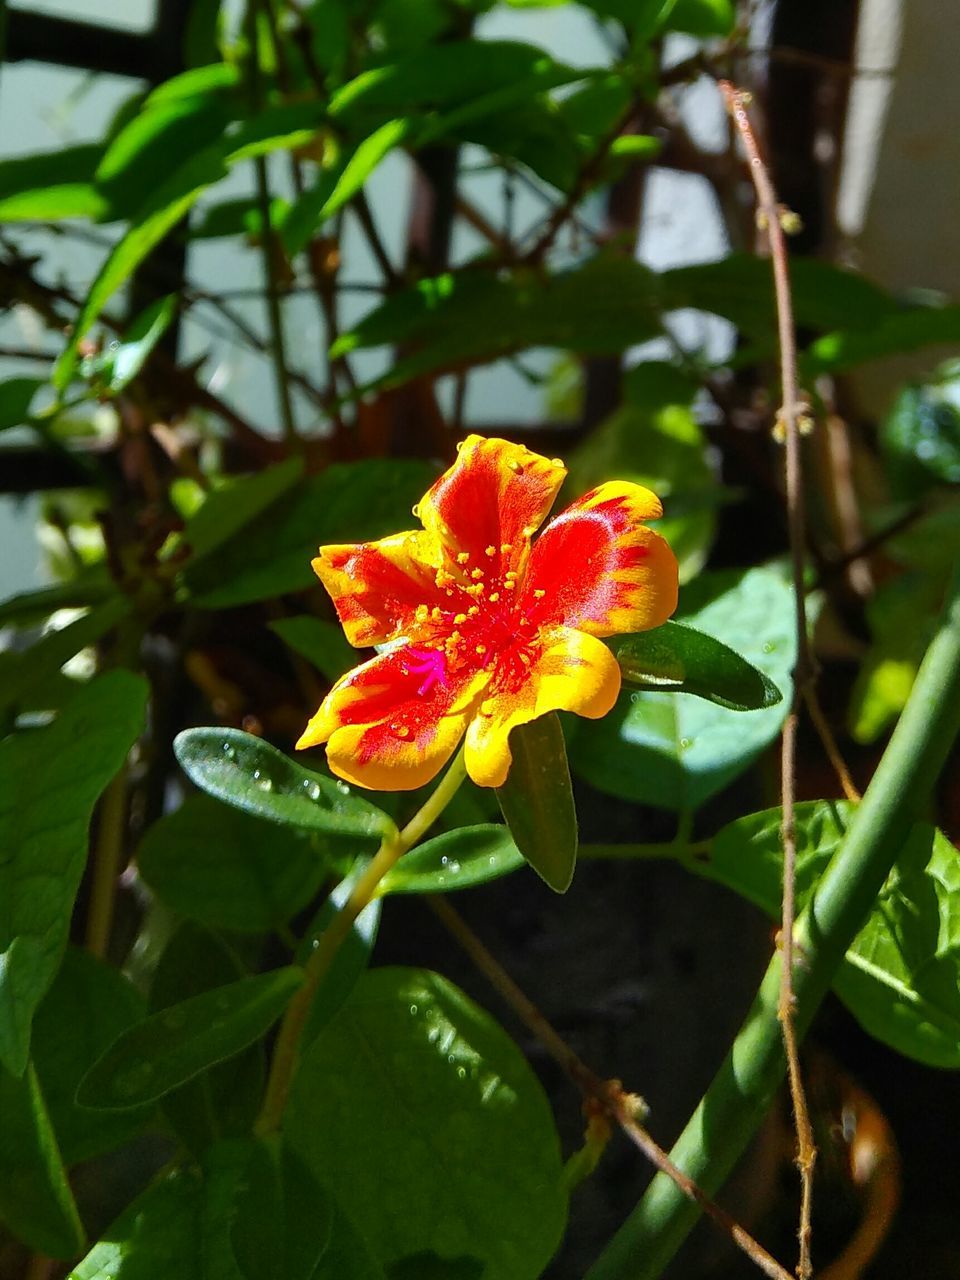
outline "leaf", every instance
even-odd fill
[[[266,155],[278,150],[290,150],[308,146],[313,143],[324,119],[322,107],[314,100],[304,102],[270,105],[248,118],[233,124],[227,129],[225,137],[225,162],[232,167],[242,161]]]
[[[681,618],[739,653],[783,694],[783,702],[750,711],[734,711],[684,693],[623,692],[612,712],[601,721],[578,723],[569,748],[575,771],[602,792],[676,811],[694,810],[746,769],[779,732],[789,706],[795,650],[793,594],[782,578],[771,570],[759,568],[747,572],[731,571],[703,575],[681,593]]]
[[[3,1134],[0,1143],[0,1219],[26,1245],[53,1258],[71,1258],[84,1246],[84,1233],[35,1070],[30,1064],[20,1079],[0,1066],[0,1114],[3,1118]]]
[[[322,620],[311,615],[302,615],[295,617],[280,619],[269,624],[271,629],[295,652],[312,664],[332,683],[357,663],[358,653],[345,638],[341,627],[337,624]]]
[[[322,978],[312,1001],[304,1034],[304,1045],[309,1044],[340,1008],[368,967],[378,933],[382,906],[379,898],[374,898],[357,918],[349,935],[339,948],[327,971]],[[365,860],[359,862],[332,891],[305,932],[297,953],[298,962],[305,965],[319,938],[346,902],[366,864]]]
[[[46,379],[27,377],[13,377],[0,382],[0,431],[20,426],[30,420],[30,407],[39,388],[46,385]]]
[[[578,844],[577,821],[562,729],[556,713],[551,712],[527,724],[518,726],[509,733],[513,760],[507,780],[497,791],[497,797],[511,835],[519,851],[551,889],[559,893],[567,891],[573,878]]]
[[[114,594],[83,616],[62,628],[48,631],[30,648],[20,651],[0,652],[0,713],[25,704],[54,679],[64,664],[82,649],[97,642],[129,614],[131,606],[128,598]]]
[[[203,795],[189,795],[180,808],[158,820],[147,830],[136,859],[141,876],[160,898],[183,918],[222,929],[256,933],[272,930],[304,908],[315,897],[326,874],[326,843],[317,834],[263,820]]]
[[[868,1032],[910,1058],[938,1067],[960,1068],[960,863],[956,850],[940,832],[926,824],[915,824],[867,920],[853,942],[834,981],[836,991]],[[709,860],[693,864],[698,873],[727,885],[775,918],[779,917],[782,858],[780,838],[781,810],[772,809],[735,821],[724,828],[711,843]],[[843,802],[803,802],[796,807],[798,909],[803,907],[844,836],[853,807]]]
[[[254,1143],[244,1171],[243,1182],[233,1208],[231,1246],[241,1271],[250,1280],[311,1280],[329,1242],[334,1212],[332,1198],[301,1158],[293,1153],[288,1145],[275,1138]]]
[[[384,157],[403,142],[411,131],[411,122],[405,119],[387,121],[361,142],[352,153],[336,179],[331,190],[317,216],[318,223],[331,217],[359,192]]]
[[[170,325],[175,315],[178,301],[177,295],[173,294],[157,300],[141,312],[129,327],[122,341],[115,345],[111,344],[97,371],[111,393],[117,394],[126,388],[132,380],[138,376],[151,353]]]
[[[258,1112],[266,1075],[266,1057],[262,1043],[255,1042],[229,1059],[210,1066],[179,1087],[165,1094],[160,1103],[162,1112],[186,1147],[198,1157],[220,1140],[249,1135]],[[246,973],[233,951],[209,929],[189,923],[178,928],[163,951],[150,988],[149,1012],[157,1014],[193,997],[242,979]],[[92,1111],[87,1113],[101,1124],[131,1113]]]
[[[304,1055],[295,1083],[285,1126],[286,1138],[322,1179],[335,1174],[337,1200],[382,1267],[430,1250],[446,1260],[477,1258],[485,1265],[484,1280],[531,1280],[539,1276],[559,1243],[567,1213],[558,1140],[543,1089],[509,1036],[481,1009],[441,976],[423,970],[380,968],[365,974],[347,1003]],[[384,1182],[383,1169],[403,1169],[403,1176]]]
[[[28,627],[45,620],[53,613],[64,608],[85,608],[102,602],[109,597],[117,594],[115,586],[103,571],[101,566],[67,582],[55,584],[15,595],[0,603],[0,626]]]
[[[196,512],[187,522],[182,533],[180,544],[190,547],[193,565],[226,543],[246,526],[266,511],[301,479],[303,472],[303,459],[294,457],[268,467],[251,475],[230,479],[208,494]]]
[[[945,386],[931,385],[907,386],[899,394],[891,411],[881,423],[880,442],[887,459],[887,468],[898,496],[909,498],[920,496],[935,483],[960,484],[960,412],[951,393],[950,383]]]
[[[437,476],[435,469],[422,462],[384,459],[333,465],[290,491],[281,507],[270,508],[201,564],[187,566],[183,581],[200,608],[224,608],[305,590],[317,582],[311,563],[321,543],[373,540],[409,526],[411,508]]]
[[[33,1028],[33,1059],[64,1162],[68,1166],[109,1152],[140,1132],[152,1113],[147,1109],[110,1114],[94,1113],[75,1104],[76,1088],[85,1073],[115,1039],[145,1016],[144,1000],[126,977],[113,967],[77,947],[68,947],[56,978],[37,1010]]]
[[[101,144],[84,144],[76,146],[61,148],[53,152],[39,153],[6,159],[0,163],[0,220],[5,222],[22,221],[56,221],[75,217],[100,218],[107,211],[107,200],[94,184],[93,177],[103,151]]]
[[[335,1199],[331,1196],[332,1215],[330,1237],[326,1249],[311,1280],[387,1280],[386,1272],[371,1253],[366,1241]]]
[[[884,306],[878,313],[867,311],[861,321],[869,317],[869,323],[843,323],[838,321],[834,327],[842,331],[827,334],[811,345],[801,360],[801,372],[805,380],[811,380],[824,373],[840,373],[872,361],[941,344],[956,344],[960,339],[960,306],[917,308],[905,311]]]
[[[395,894],[447,892],[476,886],[511,873],[524,865],[524,859],[506,827],[496,824],[483,824],[447,832],[418,846],[404,855],[380,883],[378,892],[382,895]]]
[[[81,688],[49,726],[17,733],[0,742],[0,849],[4,849],[0,872],[0,1062],[18,1076],[26,1066],[33,1013],[57,972],[67,938],[74,899],[85,864],[88,826],[98,796],[119,769],[143,726],[148,689],[145,680],[122,670],[99,676]]]
[[[148,254],[186,214],[204,189],[226,173],[219,149],[212,147],[190,153],[187,160],[156,188],[146,206],[123,237],[111,251],[94,281],[72,330],[68,344],[55,365],[53,379],[55,387],[61,392],[69,385],[76,366],[80,344],[100,315],[110,298],[129,278]]]
[[[276,823],[331,834],[376,839],[395,833],[395,826],[386,814],[354,793],[347,784],[307,770],[263,740],[235,729],[199,728],[182,731],[174,740],[174,749],[181,766],[194,783],[209,794],[241,810]]]
[[[736,9],[733,0],[677,0],[670,12],[664,24],[666,30],[688,33],[701,38],[720,37],[727,37],[733,32],[736,21]]]
[[[120,1036],[84,1077],[76,1093],[80,1105],[105,1110],[123,1109],[156,1100],[214,1064],[231,1057],[262,1037],[279,1017],[304,978],[300,967],[290,966],[239,980],[188,999],[153,1015]]]
[[[625,683],[634,688],[653,690],[662,689],[693,694],[721,706],[739,712],[774,706],[782,701],[782,694],[771,679],[723,643],[691,627],[669,621],[654,630],[626,637],[615,644],[615,652]]]

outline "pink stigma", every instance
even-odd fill
[[[426,650],[411,648],[406,653],[417,661],[408,663],[408,670],[415,675],[422,675],[426,677],[417,690],[417,696],[423,696],[438,684],[445,689],[449,687],[446,657],[443,650]]]

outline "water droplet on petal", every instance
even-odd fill
[[[236,757],[236,752],[234,746],[229,742],[226,741],[222,743],[222,750],[224,755],[227,759],[233,761]]]

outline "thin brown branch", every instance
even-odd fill
[[[581,1092],[589,1106],[597,1107],[614,1122],[655,1167],[667,1176],[772,1280],[793,1280],[789,1273],[730,1215],[707,1196],[698,1185],[676,1166],[643,1126],[640,1118],[646,1114],[646,1106],[640,1096],[625,1091],[618,1080],[605,1080],[584,1063],[518,985],[444,896],[427,896],[425,901],[506,1003],[533,1034]]]
[[[852,778],[840,751],[834,735],[821,706],[813,685],[809,683],[804,692],[804,698],[810,716],[824,749],[839,780],[846,799],[858,804],[862,797]]]
[[[781,1024],[798,1142],[797,1160],[801,1181],[798,1276],[806,1280],[813,1274],[810,1254],[812,1189],[816,1149],[800,1067],[795,1024],[795,1003],[793,990],[796,857],[795,814],[795,759],[798,705],[814,675],[808,641],[805,604],[805,530],[799,424],[800,408],[796,342],[785,234],[782,225],[783,214],[746,109],[747,97],[726,80],[718,84],[745,151],[757,197],[758,221],[767,233],[773,269],[779,342],[782,404],[779,417],[785,440],[785,489],[794,596],[797,655],[794,702],[783,729],[781,767],[782,840],[784,854],[781,932],[783,955],[778,1013]]]

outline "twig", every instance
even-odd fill
[[[804,573],[805,534],[800,444],[797,354],[787,254],[781,209],[746,110],[746,96],[725,80],[718,85],[745,149],[757,198],[758,208],[768,236],[774,277],[780,357],[782,405],[779,417],[785,437],[785,488],[794,595],[797,654],[794,701],[783,728],[781,764],[782,839],[784,853],[781,943],[783,953],[778,1011],[782,1030],[798,1143],[797,1160],[801,1181],[798,1278],[806,1280],[813,1274],[810,1253],[813,1170],[816,1158],[815,1142],[802,1080],[795,1023],[794,954],[796,851],[795,822],[795,757],[799,699],[805,696],[814,671],[807,639]]]
[[[839,749],[832,731],[812,686],[808,685],[804,692],[804,698],[812,721],[827,755],[837,775],[846,799],[857,804],[862,797],[852,778]]]
[[[619,1081],[603,1079],[582,1061],[457,912],[443,896],[426,897],[426,902],[496,990],[589,1101],[599,1106],[609,1119],[615,1122],[654,1166],[673,1180],[683,1193],[696,1203],[765,1274],[776,1280],[792,1280],[789,1273],[740,1225],[674,1164],[637,1118],[647,1110],[641,1098],[625,1091]]]
[[[393,265],[381,238],[365,194],[361,189],[351,202],[351,206],[356,214],[374,256],[389,288],[396,288],[403,283],[402,278]]]

